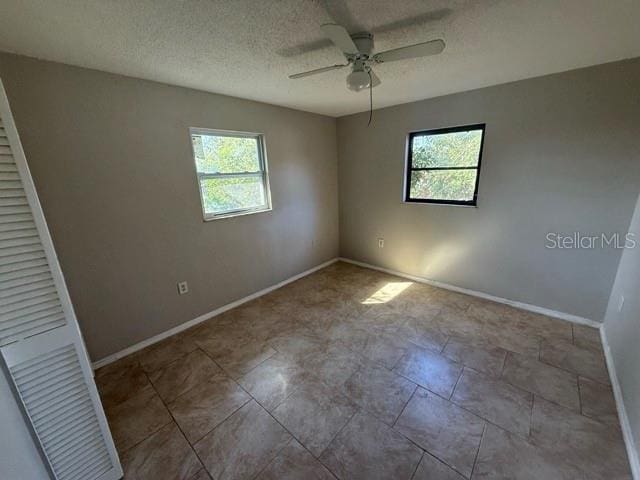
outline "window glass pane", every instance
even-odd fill
[[[266,198],[263,184],[263,180],[261,176],[251,176],[249,177],[232,177],[204,178],[200,180],[201,189],[205,212],[208,214],[218,214],[232,211],[257,208],[266,207]]]
[[[258,138],[252,137],[234,137],[199,134],[192,134],[193,148],[198,172],[205,173],[233,173],[256,172],[260,171],[259,150]]]
[[[414,136],[412,140],[412,154],[413,168],[446,167],[454,166],[457,167],[474,167],[478,165],[482,134],[482,130],[473,130],[465,132],[457,132],[442,134],[430,134]]]
[[[437,170],[417,171],[411,172],[410,198],[417,199],[448,200],[461,201],[469,201],[473,200],[476,181],[477,170]]]

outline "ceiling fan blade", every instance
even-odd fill
[[[321,28],[326,37],[330,39],[345,55],[354,55],[359,53],[359,51],[346,29],[340,25],[334,24],[322,24]]]
[[[394,49],[378,53],[373,56],[374,61],[380,63],[427,56],[441,53],[445,49],[445,44],[443,40],[439,39],[431,41]]]
[[[335,65],[329,66],[316,69],[305,72],[294,74],[289,76],[290,79],[295,79],[302,78],[313,75],[329,71],[338,69],[343,68],[350,64],[337,64]]]
[[[375,87],[381,84],[381,80],[379,78],[374,72],[373,70],[369,70],[369,72],[371,76],[371,86],[374,87]]]

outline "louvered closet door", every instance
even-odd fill
[[[122,471],[95,385],[91,369],[72,306],[30,175],[3,86],[0,80],[0,352],[45,458],[49,464],[52,478],[59,480],[115,480],[122,477]]]

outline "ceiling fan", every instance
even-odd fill
[[[295,74],[289,76],[290,79],[297,79],[351,66],[351,72],[346,79],[348,88],[354,91],[360,91],[367,88],[373,88],[381,83],[380,79],[376,76],[371,67],[376,64],[439,54],[444,50],[445,44],[443,40],[439,39],[389,50],[373,54],[373,35],[367,32],[350,35],[342,25],[328,23],[321,25],[322,31],[329,40],[342,51],[346,59],[346,63],[333,65]]]

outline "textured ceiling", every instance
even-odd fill
[[[627,0],[319,0],[0,0],[0,50],[96,69],[337,116],[368,110],[367,92],[354,93],[345,88],[346,69],[299,80],[288,80],[288,74],[341,62],[341,54],[324,40],[319,26],[331,20],[344,25],[350,32],[373,31],[377,51],[442,37],[448,45],[440,56],[378,65],[375,69],[383,84],[374,89],[375,108],[622,59],[640,56],[640,0]]]

